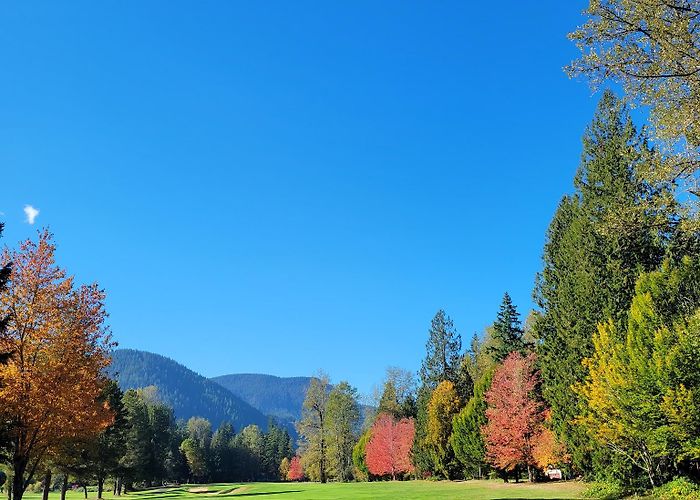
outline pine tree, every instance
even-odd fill
[[[523,329],[517,309],[507,291],[504,295],[502,303],[497,314],[497,318],[493,326],[493,343],[489,346],[488,351],[495,362],[499,363],[505,359],[511,352],[523,352],[525,348],[525,343],[523,339]]]

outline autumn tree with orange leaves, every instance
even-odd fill
[[[26,240],[16,251],[4,250],[1,263],[12,263],[12,274],[6,290],[0,296],[0,317],[9,316],[6,330],[0,333],[0,352],[11,353],[8,362],[0,366],[0,411],[3,419],[10,422],[9,448],[13,475],[12,500],[21,500],[24,492],[43,462],[64,443],[97,435],[111,423],[112,415],[108,405],[99,399],[106,382],[102,371],[110,363],[111,337],[105,324],[104,293],[96,284],[76,286],[73,278],[56,265],[54,258],[55,247],[50,232],[41,232],[37,241]]]
[[[366,446],[366,461],[369,472],[376,476],[383,476],[390,475],[393,481],[398,475],[413,472],[414,468],[411,459],[411,452],[415,431],[415,426],[413,418],[403,418],[397,421],[389,414],[384,413],[379,416],[372,427],[371,437]]]
[[[487,459],[496,467],[506,472],[516,471],[516,482],[518,467],[522,466],[527,468],[529,478],[532,482],[534,475],[534,466],[538,465],[534,452],[536,443],[543,429],[544,414],[542,406],[535,393],[539,375],[535,368],[535,355],[531,354],[524,356],[517,352],[512,352],[495,371],[491,387],[485,394],[487,405],[486,413],[487,423],[483,430],[485,441]]]

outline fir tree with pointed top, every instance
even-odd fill
[[[432,391],[440,382],[448,380],[456,383],[462,356],[461,352],[462,344],[461,337],[457,332],[451,319],[441,308],[431,321],[428,340],[426,344],[426,356],[422,363],[420,374],[421,381],[424,387],[429,387]]]
[[[497,314],[497,318],[493,325],[493,343],[488,347],[488,351],[493,360],[499,363],[505,359],[512,352],[518,352],[522,353],[525,349],[526,345],[523,339],[523,333],[524,333],[520,319],[520,315],[509,294],[505,292],[501,305]]]
[[[645,200],[662,190],[664,186],[651,186],[639,178],[638,170],[644,166],[652,152],[644,135],[636,131],[626,106],[610,91],[604,93],[592,122],[584,134],[581,161],[574,180],[575,192],[563,197],[549,227],[543,256],[544,268],[538,275],[534,297],[540,309],[533,326],[542,378],[543,395],[552,412],[552,427],[571,453],[575,472],[584,474],[597,468],[594,462],[600,461],[601,467],[611,468],[605,450],[592,445],[585,431],[571,422],[584,411],[581,400],[570,388],[582,381],[585,371],[581,360],[591,356],[593,350],[592,337],[599,323],[611,318],[616,325],[624,325],[636,278],[640,272],[655,269],[661,261],[669,231],[661,215],[644,210]],[[611,214],[629,214],[625,231],[609,232],[607,224]]]

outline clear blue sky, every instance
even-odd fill
[[[0,162],[2,174],[0,209],[7,226],[3,243],[12,245],[47,225],[56,235],[59,262],[83,281],[97,280],[107,291],[111,327],[121,346],[160,352],[208,376],[239,372],[262,372],[285,376],[310,374],[323,367],[335,381],[345,378],[367,394],[389,364],[418,370],[432,315],[444,307],[466,340],[492,322],[504,291],[509,291],[525,316],[530,307],[534,277],[540,266],[545,230],[562,193],[569,191],[580,153],[580,138],[597,101],[585,83],[568,80],[562,69],[577,53],[565,35],[581,22],[585,1],[500,2],[318,1],[165,2],[9,2],[2,5],[0,19]],[[34,225],[25,222],[24,205],[39,209]]]

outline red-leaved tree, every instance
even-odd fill
[[[525,356],[513,351],[496,370],[490,390],[485,393],[487,405],[486,416],[488,420],[483,429],[487,459],[496,467],[505,471],[511,471],[520,466],[527,466],[529,479],[533,481],[533,468],[537,463],[533,455],[535,441],[542,431],[542,425],[544,417],[543,409],[534,392],[539,379],[539,374],[535,368],[535,354]]]
[[[291,461],[289,466],[289,470],[287,476],[288,480],[293,481],[300,481],[304,478],[304,474],[302,464],[299,456],[294,456]]]
[[[373,425],[370,439],[366,446],[366,459],[367,467],[370,473],[377,476],[391,475],[392,479],[396,479],[396,475],[414,471],[410,456],[415,432],[415,426],[413,418],[405,418],[395,421],[390,415],[382,413]]]

